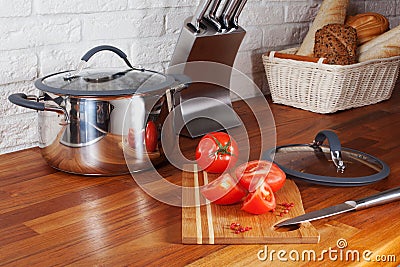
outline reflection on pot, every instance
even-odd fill
[[[163,124],[163,118],[168,111],[165,101],[165,96],[147,96],[133,95],[107,101],[107,98],[101,99],[85,99],[66,97],[59,105],[67,111],[67,115],[44,111],[39,112],[40,134],[41,138],[40,145],[43,156],[51,167],[73,173],[91,175],[115,175],[144,170],[160,163],[164,160],[163,152],[159,143],[160,130]],[[51,102],[56,96],[47,93],[46,100]],[[130,170],[126,165],[130,164]]]

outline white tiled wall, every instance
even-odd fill
[[[88,50],[96,45],[105,44],[114,45],[125,51],[134,64],[163,72],[168,65],[184,19],[193,14],[200,0],[71,0],[67,1],[53,0],[0,0],[0,154],[36,146],[38,137],[37,130],[37,115],[35,111],[17,107],[8,102],[7,98],[11,93],[20,92],[31,94],[38,94],[32,83],[35,78],[58,71],[76,68],[80,57]],[[310,22],[315,15],[321,0],[302,1],[298,0],[249,0],[240,18],[240,24],[246,29],[247,33],[236,60],[235,67],[248,75],[264,90],[266,82],[261,61],[261,54],[272,49],[277,50],[298,44],[306,33]],[[392,25],[397,26],[400,20],[400,0],[352,0],[349,13],[359,13],[367,11],[375,11],[388,16]],[[121,64],[120,60],[109,53],[105,53],[94,57],[92,64],[96,66]]]

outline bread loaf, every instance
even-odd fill
[[[310,28],[299,49],[297,55],[309,56],[313,56],[313,51],[315,34],[317,30],[328,24],[344,24],[346,16],[346,11],[350,0],[324,0],[322,3],[320,8]]]
[[[326,58],[328,64],[345,65],[353,64],[357,62],[356,49],[357,51],[357,34],[355,29],[350,26],[342,24],[328,24],[316,32],[315,37],[314,56],[321,58]]]
[[[354,16],[348,17],[345,24],[351,26],[357,30],[358,42],[358,46],[369,41],[376,37],[385,32],[389,29],[389,23],[388,19],[384,16],[377,13],[370,12],[366,13],[358,14]]]
[[[368,42],[362,45],[358,49],[358,61],[362,62],[373,59],[385,58],[400,55],[400,25],[382,34]]]

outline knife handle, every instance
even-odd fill
[[[208,8],[211,2],[211,0],[202,0],[195,13],[190,24],[192,26],[196,33],[200,32],[200,21],[203,19],[204,15]]]
[[[395,187],[397,188],[390,189],[371,196],[357,200],[355,201],[356,205],[356,210],[359,210],[369,208],[375,206],[384,204],[395,201],[400,200],[400,187]]]
[[[236,29],[237,28],[239,27],[239,21],[238,23],[239,17],[243,9],[247,2],[247,0],[242,0],[237,7],[232,19],[232,23]]]
[[[220,17],[221,23],[224,27],[226,30],[230,30],[231,27],[230,24],[231,19],[236,6],[238,2],[238,0],[227,0],[223,9]]]

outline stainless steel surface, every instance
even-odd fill
[[[315,211],[290,219],[286,220],[275,225],[275,227],[279,227],[293,225],[301,223],[320,219],[335,215],[337,215],[348,211],[352,211],[356,209],[355,207],[355,203],[350,203],[346,202],[341,204]]]
[[[298,224],[303,222],[316,220],[340,214],[345,212],[350,211],[360,210],[396,201],[400,200],[400,187],[396,187],[373,195],[368,197],[353,201],[347,201],[341,204],[308,213],[279,223],[275,225],[275,227],[290,226],[288,225]]]
[[[233,28],[231,24],[231,20],[234,14],[234,12],[236,8],[239,1],[240,0],[227,0],[227,1],[224,6],[224,7],[220,16],[220,21],[224,28],[225,29],[228,31],[229,31]]]
[[[239,17],[245,6],[247,2],[247,0],[241,0],[237,6],[236,10],[235,11],[231,22],[234,27],[237,28],[239,27]]]
[[[149,168],[163,160],[163,154],[159,143],[154,153],[148,153],[145,146],[144,133],[148,121],[152,120],[160,131],[166,113],[168,113],[164,97],[145,95],[134,95],[116,98],[85,98],[65,97],[59,107],[64,110],[66,114],[50,111],[39,111],[39,145],[42,154],[50,166],[71,173],[89,175],[117,175],[133,171],[141,171]],[[45,105],[53,105],[51,98],[57,98],[61,97],[42,92],[46,95]],[[130,138],[130,131],[135,134],[132,142]],[[127,162],[130,166],[128,170]]]
[[[355,201],[356,203],[356,210],[359,210],[372,207],[375,206],[385,204],[391,202],[400,200],[400,187],[395,187],[397,188],[390,189],[371,196],[361,199]]]
[[[196,32],[200,32],[200,23],[204,16],[212,0],[201,0],[199,5],[190,23]]]
[[[189,81],[185,75],[166,75],[153,71],[133,68],[124,52],[113,46],[98,46],[88,51],[83,57],[77,71],[65,71],[51,74],[36,80],[35,85],[40,91],[40,97],[28,96],[22,93],[16,93],[9,96],[9,100],[14,104],[39,111],[38,121],[39,143],[43,157],[52,167],[67,172],[86,175],[116,175],[148,169],[163,161],[164,155],[160,142],[160,134],[171,108],[167,100],[172,101],[174,94],[186,88]],[[130,69],[82,69],[83,64],[95,54],[105,50],[110,50],[124,59]],[[166,133],[168,139],[175,140],[173,131]],[[65,75],[72,72],[70,76]]]
[[[220,32],[222,30],[222,26],[217,17],[217,11],[222,0],[212,0],[212,1],[209,12],[208,13],[206,17],[205,17],[208,21],[211,24],[215,27],[216,31]]]
[[[209,27],[197,34],[193,34],[193,31],[187,26],[187,22],[191,19],[187,19],[184,24],[172,57],[168,71],[171,74],[185,74],[195,80],[198,73],[191,73],[191,68],[183,63],[203,61],[220,63],[232,67],[238,50],[246,32],[241,27],[228,33],[221,33],[216,31],[213,27]],[[223,123],[224,127],[212,120],[205,119],[208,115],[210,110],[227,111],[226,105],[231,106],[230,92],[229,88],[231,76],[231,72],[216,74],[220,84],[227,84],[226,88],[214,84],[198,82],[192,84],[183,92],[177,97],[179,105],[189,100],[198,100],[200,103],[185,106],[184,103],[181,107],[181,117],[185,119],[186,125],[183,130],[182,134],[191,137],[196,137],[212,131],[217,131],[232,128],[240,125],[239,119],[231,111],[218,113],[219,120]],[[195,112],[199,119],[188,121],[187,118],[193,118]],[[212,82],[216,79],[210,79]]]

